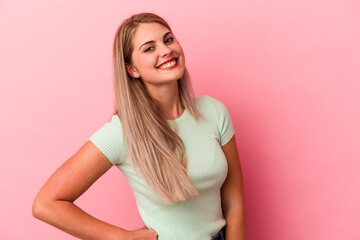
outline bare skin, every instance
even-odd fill
[[[185,69],[185,57],[181,46],[174,34],[167,28],[157,23],[146,23],[140,24],[135,33],[133,39],[134,50],[132,54],[132,63],[126,65],[128,73],[135,78],[141,78],[149,94],[157,103],[163,118],[167,120],[178,118],[183,113],[184,109],[179,98],[177,80],[183,76]],[[158,66],[172,58],[177,58],[177,63],[176,67],[169,69],[159,69]],[[149,41],[153,42],[145,44]]]
[[[91,142],[87,141],[80,149],[61,166],[58,168],[41,189],[34,201],[33,206],[33,216],[54,226],[78,238],[92,240],[98,239],[115,240],[153,240],[157,239],[157,233],[153,230],[145,227],[131,231],[109,224],[95,218],[84,211],[74,204],[74,201],[80,196],[100,177],[111,168],[112,164],[102,152]]]
[[[245,240],[245,231],[246,225],[245,220],[244,197],[244,188],[242,172],[238,153],[237,149],[235,136],[233,136],[230,141],[221,147],[226,157],[228,164],[228,174],[226,179],[221,188],[221,195],[222,209],[227,222],[225,235],[227,240]]]
[[[111,168],[112,164],[102,152],[91,142],[87,141],[74,155],[55,171],[39,192],[33,204],[33,216],[50,224],[78,238],[92,240],[98,239],[121,240],[150,240],[157,239],[157,234],[154,230],[144,227],[133,231],[129,231],[113,225],[104,222],[88,214],[73,203],[80,196],[99,178],[107,171]],[[141,80],[144,82],[149,93],[158,103],[164,119],[176,119],[183,113],[184,109],[180,102],[177,87],[177,79],[181,78],[184,71],[185,64],[184,55],[181,47],[173,34],[166,28],[158,24],[150,23],[152,24],[141,24],[138,28],[134,37],[134,42],[135,50],[132,56],[132,64],[127,65],[127,71],[136,78],[141,76]],[[172,58],[177,58],[177,67],[171,69],[160,69],[157,67]],[[148,45],[143,43],[152,40]]]
[[[39,192],[33,204],[33,216],[50,224],[78,238],[92,240],[102,239],[107,240],[157,240],[157,233],[152,229],[145,227],[131,231],[106,223],[90,215],[73,203],[79,197],[99,178],[111,168],[112,164],[102,152],[91,142],[87,141],[77,152],[55,171]],[[157,101],[164,119],[175,119],[181,116],[184,110],[179,98],[177,80],[183,76],[185,67],[185,59],[181,46],[173,34],[166,28],[156,23],[146,23],[139,26],[135,34],[133,42],[135,50],[132,55],[132,64],[126,64],[127,72],[135,78],[141,78],[152,98]],[[241,177],[241,172],[236,150],[235,138],[222,148],[228,160],[231,171],[222,188],[223,210],[228,223],[227,234],[232,240],[244,233],[244,228]],[[176,57],[177,66],[162,68],[158,67]]]
[[[157,239],[157,234],[153,229],[149,229],[145,226],[142,228],[130,231],[121,228],[104,222],[88,214],[73,203],[80,196],[99,178],[111,168],[112,164],[102,152],[91,142],[87,141],[77,152],[55,171],[39,192],[33,204],[33,216],[50,224],[78,238],[93,240],[97,239],[114,240],[152,240]],[[184,72],[185,63],[183,51],[179,43],[173,34],[166,28],[158,24],[141,24],[138,28],[134,37],[135,50],[132,56],[132,64],[126,65],[128,73],[136,78],[140,76],[152,98],[158,102],[162,116],[166,119],[176,119],[183,113],[184,109],[180,102],[178,93],[177,82]],[[156,67],[173,57],[177,58],[178,66],[172,69],[160,69]],[[148,40],[152,40],[151,44],[142,45]]]

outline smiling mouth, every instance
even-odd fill
[[[176,57],[175,59],[162,65],[158,67],[157,68],[161,70],[168,70],[174,68],[178,65],[178,60]]]

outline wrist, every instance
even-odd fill
[[[128,240],[129,238],[130,231],[120,228],[117,227],[117,228],[110,232],[109,233],[107,237],[104,239],[109,240]]]

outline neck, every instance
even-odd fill
[[[160,110],[161,115],[165,120],[169,120],[176,119],[181,116],[184,111],[184,108],[181,103],[178,90],[178,83],[179,82],[175,81],[173,82],[168,84],[149,88],[148,86],[147,89],[151,97],[153,98]]]

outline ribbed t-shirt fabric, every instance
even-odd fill
[[[88,139],[117,167],[122,171],[133,191],[139,212],[146,226],[155,230],[158,234],[158,240],[208,240],[220,230],[226,223],[222,213],[220,189],[227,176],[228,168],[227,161],[221,147],[229,141],[235,133],[231,118],[225,105],[218,100],[206,95],[194,98],[194,104],[207,120],[195,121],[186,109],[180,117],[174,120],[166,120],[177,123],[178,133],[184,144],[188,163],[188,176],[192,183],[199,193],[199,195],[181,202],[177,202],[171,205],[166,204],[147,184],[143,178],[135,172],[126,153],[126,144],[119,117],[115,115]]]

